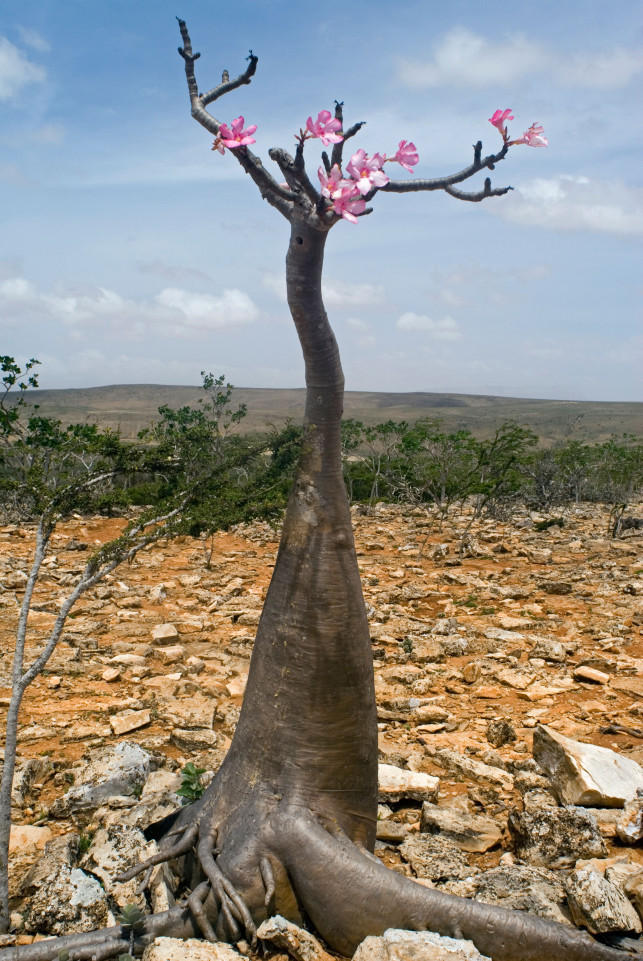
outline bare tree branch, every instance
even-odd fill
[[[277,163],[291,191],[296,194],[303,192],[311,203],[316,206],[320,195],[308,177],[303,163],[303,146],[299,142],[295,159],[285,150],[281,148],[273,148],[269,150],[269,155],[273,161]]]
[[[177,48],[184,61],[192,115],[197,122],[216,137],[222,124],[205,109],[207,105],[230,91],[250,82],[255,72],[258,58],[250,51],[248,68],[233,81],[223,82],[205,94],[199,94],[195,74],[194,64],[201,54],[193,54],[190,36],[185,21],[177,18],[184,46]],[[289,220],[291,215],[293,198],[289,191],[285,191],[264,168],[260,159],[245,147],[239,147],[232,151],[245,172],[249,174],[259,189],[262,198],[266,200]]]
[[[475,202],[479,202],[489,197],[496,196],[501,196],[514,189],[511,186],[491,189],[491,179],[486,177],[483,190],[474,192],[463,191],[453,187],[444,187],[446,193],[460,200]]]
[[[464,181],[484,169],[494,170],[496,164],[507,155],[509,146],[506,142],[499,152],[483,158],[481,154],[483,144],[479,140],[474,146],[474,160],[469,166],[458,172],[441,178],[400,181],[392,181],[378,189],[385,192],[403,193],[424,191],[443,190],[453,185]],[[496,195],[492,193],[484,196]]]

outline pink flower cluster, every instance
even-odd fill
[[[544,130],[542,125],[535,123],[530,126],[523,134],[521,138],[509,141],[509,137],[506,122],[514,119],[510,109],[501,110],[497,109],[489,119],[490,123],[497,128],[501,135],[505,144],[512,145],[524,144],[534,147],[544,147],[548,146],[548,142],[547,138],[543,136]]]
[[[419,156],[413,143],[401,140],[395,155],[390,157],[380,153],[376,153],[370,156],[362,149],[357,150],[351,157],[346,166],[346,176],[342,172],[339,165],[335,164],[328,174],[321,166],[318,171],[322,196],[331,201],[334,212],[352,223],[356,223],[358,215],[364,212],[366,205],[365,196],[375,189],[385,186],[390,179],[383,171],[384,164],[388,162],[396,162],[412,173],[412,167],[418,163]],[[319,112],[316,122],[310,116],[307,120],[306,131],[300,134],[301,139],[319,138],[324,145],[342,142],[341,125],[339,120],[332,118],[329,111],[324,110]]]
[[[252,136],[257,129],[257,125],[252,125],[245,129],[243,129],[245,121],[243,115],[233,120],[230,128],[225,124],[221,124],[212,148],[223,154],[226,147],[230,149],[235,149],[257,142]]]
[[[397,162],[413,173],[412,166],[418,163],[419,157],[413,144],[406,141],[400,141],[396,154],[389,158],[384,154],[376,153],[369,157],[362,148],[353,154],[346,166],[346,178],[336,163],[328,175],[321,166],[318,171],[322,195],[332,202],[334,212],[352,223],[357,223],[357,215],[364,212],[366,204],[365,197],[374,189],[385,186],[390,179],[382,169],[385,162]]]

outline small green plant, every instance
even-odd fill
[[[188,762],[182,770],[182,779],[181,786],[177,793],[183,800],[184,805],[191,803],[201,797],[205,790],[205,786],[202,782],[202,776],[205,772],[205,769],[201,769],[196,767],[193,762]]]
[[[140,799],[143,791],[143,783],[135,783],[132,788],[132,794],[135,798]]]
[[[469,595],[465,600],[461,602],[463,606],[471,608],[475,608],[478,604],[478,600],[475,595]]]
[[[133,961],[134,943],[135,934],[141,931],[145,917],[144,913],[136,904],[127,904],[121,910],[116,919],[117,923],[121,924],[123,928],[129,929],[129,953],[125,953],[119,956],[118,961]]]
[[[496,609],[493,607],[484,607],[480,609],[480,613],[483,615],[492,615],[496,613]]]
[[[93,840],[94,832],[89,832],[86,834],[82,832],[79,838],[78,849],[80,855],[85,853],[89,849],[91,845]]]
[[[405,653],[410,656],[413,654],[413,640],[409,637],[405,637],[401,643],[402,648]]]

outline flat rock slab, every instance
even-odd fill
[[[565,885],[569,907],[573,918],[577,925],[585,927],[593,934],[616,932],[640,934],[642,930],[641,920],[636,910],[623,892],[598,872],[586,867],[572,872],[566,880]]]
[[[165,937],[159,937],[146,947],[142,957],[144,961],[239,961],[243,957],[229,945],[219,942],[208,942],[198,939],[188,939],[184,940]]]
[[[514,841],[515,853],[522,860],[534,865],[555,868],[573,867],[579,858],[606,857],[607,850],[596,820],[588,810],[569,806],[562,808],[544,808],[533,812],[512,810],[508,820],[508,825]]]
[[[441,936],[432,932],[423,931],[419,932],[394,929],[389,929],[380,937],[368,937],[358,947],[353,957],[353,961],[492,961],[488,957],[479,953],[473,942]]]
[[[454,842],[463,851],[482,853],[496,846],[501,840],[502,832],[497,823],[490,818],[453,809],[441,807],[425,801],[422,808],[421,823],[421,833],[437,834]]]
[[[421,801],[437,801],[439,786],[439,778],[425,773],[408,771],[388,764],[378,764],[378,799],[380,803],[395,802],[406,798]]]
[[[279,915],[276,915],[262,923],[257,930],[257,936],[259,940],[269,942],[276,947],[287,952],[296,961],[334,961],[333,957],[325,951],[318,940],[309,932]]]
[[[643,788],[643,768],[633,760],[606,748],[577,741],[562,735],[547,726],[541,725],[534,730],[533,751],[534,758],[547,775],[561,803],[601,807],[623,807],[626,801],[636,796],[637,790]]]
[[[134,796],[141,790],[150,771],[152,758],[149,753],[133,742],[123,741],[103,749],[95,754],[92,761],[74,770],[76,782],[64,796],[55,802],[51,809],[54,816],[66,816],[72,811],[98,807],[114,796]]]
[[[459,845],[455,841],[437,834],[416,834],[405,839],[400,848],[401,857],[409,863],[417,877],[437,882],[451,880],[462,880],[478,873],[479,869],[469,864]]]

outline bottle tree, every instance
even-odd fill
[[[398,193],[441,190],[460,200],[477,202],[507,193],[510,187],[492,188],[489,177],[481,190],[468,192],[458,185],[504,160],[512,143],[545,146],[542,127],[533,124],[519,140],[508,139],[509,110],[497,110],[490,119],[502,136],[499,151],[483,157],[481,142],[474,145],[472,162],[458,173],[435,179],[390,180],[391,162],[411,172],[419,160],[413,142],[401,141],[393,157],[356,150],[344,164],[344,145],[360,131],[360,122],[345,129],[341,103],[310,118],[299,134],[294,157],[281,148],[268,151],[284,179],[279,183],[250,149],[256,129],[240,116],[227,125],[207,108],[254,77],[258,58],[251,52],[245,72],[231,81],[225,71],[220,85],[200,94],[195,75],[196,61],[186,23],[179,21],[192,116],[214,137],[214,149],[232,154],[266,199],[291,225],[286,261],[287,299],[303,352],[307,387],[302,452],[285,517],[279,550],[257,633],[239,722],[228,755],[204,795],[165,826],[158,855],[121,876],[123,880],[166,860],[183,857],[185,881],[191,892],[184,903],[146,919],[133,943],[135,951],[156,934],[256,942],[256,925],[274,913],[310,924],[336,952],[349,956],[363,939],[391,927],[436,931],[445,935],[468,938],[495,961],[622,961],[626,954],[572,928],[428,889],[386,867],[373,855],[377,807],[377,731],[371,646],[342,471],[340,426],[344,381],[337,344],[324,309],[321,287],[324,248],[329,231],[343,219],[354,223],[370,211],[368,204],[379,192]],[[119,926],[102,932],[71,936],[19,949],[18,957],[32,961],[57,957],[61,949],[69,949],[74,958],[112,955],[129,949],[128,932]],[[306,142],[318,138],[331,154],[323,152],[317,187],[307,172],[304,157]]]

